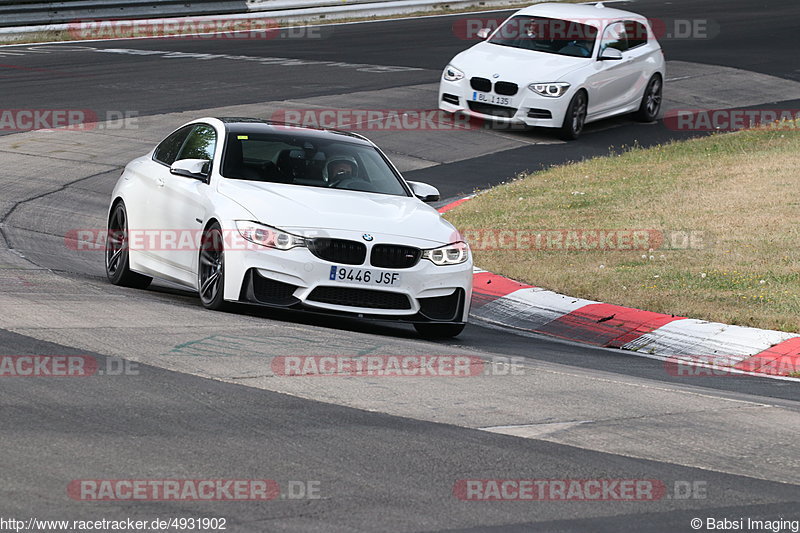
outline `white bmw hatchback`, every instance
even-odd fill
[[[601,4],[587,5],[544,3],[522,9],[503,22],[495,31],[482,30],[478,35],[486,40],[455,56],[444,70],[440,84],[439,105],[443,111],[464,113],[493,121],[559,129],[561,137],[568,140],[577,138],[586,123],[617,115],[635,112],[638,119],[648,122],[656,119],[660,111],[665,73],[665,61],[659,44],[647,19],[635,13],[605,7]]]
[[[364,137],[351,133],[277,125],[258,120],[204,118],[178,128],[149,153],[130,162],[114,187],[109,210],[105,270],[113,284],[146,288],[154,276],[198,291],[203,305],[214,310],[234,302],[412,323],[424,337],[449,337],[459,334],[467,321],[472,284],[472,253],[455,229],[425,202],[438,200],[439,192],[430,185],[405,181],[383,153]]]

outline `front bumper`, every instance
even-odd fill
[[[492,91],[477,91],[471,87],[469,78],[456,81],[441,80],[438,97],[439,108],[450,113],[461,113],[484,120],[506,124],[522,124],[533,127],[560,128],[562,125],[575,88],[570,88],[565,94],[557,98],[545,97],[534,93],[525,86],[520,86],[515,95],[502,95]],[[484,96],[484,101],[477,101],[480,96]]]
[[[259,305],[295,309],[304,309],[329,314],[410,322],[432,322],[461,323],[467,321],[472,284],[472,259],[459,265],[437,266],[425,259],[420,259],[413,267],[395,269],[370,266],[368,252],[365,264],[357,265],[344,264],[327,261],[316,256],[307,248],[298,247],[287,251],[265,249],[225,251],[225,299]],[[401,284],[386,287],[346,281],[334,281],[330,279],[332,266],[357,269],[367,269],[377,276],[381,273],[398,273],[401,277]]]

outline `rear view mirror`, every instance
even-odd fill
[[[623,58],[621,51],[615,48],[609,48],[604,49],[599,58],[601,60],[609,60],[613,61],[620,60]]]
[[[208,177],[210,173],[210,161],[202,159],[183,159],[174,162],[170,167],[170,171],[172,174],[205,181]]]
[[[488,28],[483,28],[479,30],[476,34],[479,39],[484,40],[488,38],[491,32],[492,31]]]
[[[420,182],[408,181],[408,183],[414,195],[424,202],[434,202],[440,200],[440,195],[438,189],[428,184]]]

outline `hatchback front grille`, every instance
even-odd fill
[[[487,92],[491,91],[492,85],[491,81],[489,79],[478,77],[472,77],[470,83],[472,89],[483,92]]]
[[[500,81],[495,83],[494,89],[497,94],[511,96],[516,95],[518,91],[518,85],[514,83],[508,82]]]
[[[364,263],[366,256],[366,245],[360,242],[340,239],[322,238],[315,238],[307,240],[309,250],[317,257],[324,260],[336,263],[355,265],[359,265]]]
[[[307,298],[307,300],[323,303],[352,307],[376,309],[384,309],[407,310],[412,308],[409,298],[405,295],[400,293],[368,289],[322,286],[314,289]]]
[[[376,244],[372,249],[370,259],[371,264],[376,267],[401,269],[406,268],[411,268],[417,264],[421,256],[421,250],[415,247],[387,244]]]

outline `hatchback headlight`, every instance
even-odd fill
[[[551,83],[532,83],[527,86],[532,91],[543,96],[555,98],[559,97],[566,93],[570,86],[570,84],[563,82],[555,82]]]
[[[304,237],[298,236],[270,226],[251,221],[238,221],[237,219],[236,224],[239,234],[248,241],[263,246],[283,250],[288,250],[295,247],[306,247],[306,241]]]
[[[469,256],[469,246],[464,241],[460,241],[437,248],[424,250],[421,258],[429,260],[437,266],[443,266],[460,264],[466,262]]]
[[[451,65],[447,65],[445,69],[443,74],[443,78],[448,81],[456,81],[460,80],[464,78],[464,73],[460,70],[456,68]]]

